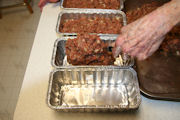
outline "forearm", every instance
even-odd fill
[[[155,11],[154,12],[158,17],[159,15],[160,19],[164,19],[165,20],[165,24],[168,25],[168,26],[170,29],[177,24],[180,23],[180,0],[172,0],[171,2],[167,3],[161,7],[159,8]]]
[[[176,9],[174,10],[177,12],[179,21],[178,24],[180,27],[180,0],[173,0],[174,3],[175,1],[175,3],[178,7],[177,11]]]
[[[139,22],[137,20],[137,23],[139,23],[142,25],[140,26],[149,27],[153,33],[154,30],[155,32],[156,30],[156,34],[154,34],[155,36],[164,35],[168,32],[176,25],[180,22],[180,0],[173,0],[165,4],[149,14],[145,16],[141,19],[139,19]],[[148,26],[145,24],[149,24]]]

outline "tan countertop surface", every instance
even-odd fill
[[[57,38],[55,30],[58,14],[60,11],[58,4],[50,4],[46,5],[42,13],[39,23],[33,46],[27,67],[19,97],[18,101],[14,115],[14,120],[85,120],[95,120],[93,119],[100,120],[119,120],[117,119],[124,120],[180,120],[180,102],[173,102],[153,100],[148,99],[142,96],[142,102],[139,108],[136,112],[110,113],[62,113],[54,111],[49,108],[46,103],[46,97],[50,72],[54,69],[51,66],[51,60],[53,48],[54,43]]]

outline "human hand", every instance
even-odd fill
[[[169,18],[163,14],[158,10],[159,11],[155,11],[134,22],[123,27],[120,35],[117,39],[115,43],[114,56],[116,57],[122,51],[126,53],[131,56],[137,57],[137,59],[142,60],[143,60],[152,55],[159,47],[163,40],[165,35],[173,26],[173,24],[169,24]]]
[[[46,3],[50,2],[54,3],[59,1],[57,0],[40,0],[38,4],[39,8],[40,6],[41,12]]]

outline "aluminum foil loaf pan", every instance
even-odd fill
[[[118,67],[116,68],[123,67],[132,67],[134,64],[134,59],[131,57],[125,54],[121,53],[118,58],[116,58],[115,62],[117,63],[116,65],[112,65],[104,66],[103,65],[99,66],[81,65],[74,65],[76,66],[70,65],[67,61],[67,59],[65,47],[66,41],[69,39],[73,39],[77,37],[62,37],[60,38],[55,41],[53,53],[51,63],[53,67],[58,68],[81,67],[111,67],[115,68]],[[99,36],[101,37],[99,38],[110,45],[114,42],[115,42],[115,41],[117,37]]]
[[[65,0],[60,0],[60,7],[68,10],[71,9],[80,9],[78,8],[68,8],[64,6],[64,3],[67,1]],[[119,0],[120,4],[119,9],[117,10],[122,10],[124,7],[124,0]],[[90,9],[89,7],[88,9]],[[92,7],[92,9],[93,9],[93,8]],[[94,9],[95,9],[95,8],[94,7]]]
[[[115,17],[123,20],[121,20],[123,26],[127,24],[126,17],[125,13],[123,11],[115,10],[110,10],[104,9],[106,10],[100,9],[75,9],[73,10],[64,10],[60,12],[58,18],[56,28],[56,32],[58,36],[73,36],[78,34],[76,33],[66,33],[60,32],[60,28],[61,30],[63,26],[63,22],[69,19],[75,19],[80,18],[84,16],[88,17],[89,18],[100,17],[113,18]],[[98,35],[103,36],[101,35],[105,35],[118,36],[118,34],[104,34],[98,33]]]
[[[105,68],[92,68],[81,68],[57,69],[50,74],[49,89],[48,87],[47,102],[48,106],[53,109],[58,111],[69,112],[111,112],[127,110],[133,109],[137,109],[141,102],[140,92],[136,72],[131,68]]]

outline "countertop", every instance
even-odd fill
[[[50,73],[53,69],[51,65],[51,60],[53,48],[54,43],[57,37],[55,30],[58,14],[61,10],[58,5],[59,3],[54,4],[50,4],[46,5],[42,13],[37,30],[29,60],[25,74],[23,82],[18,101],[14,115],[14,120],[73,120],[94,120],[92,119],[101,120],[115,120],[119,119],[124,120],[180,120],[180,102],[161,101],[157,100],[153,100],[146,98],[142,96],[142,102],[138,110],[133,112],[111,113],[67,113],[57,112],[49,108],[46,103],[46,99],[48,86],[49,76]]]

